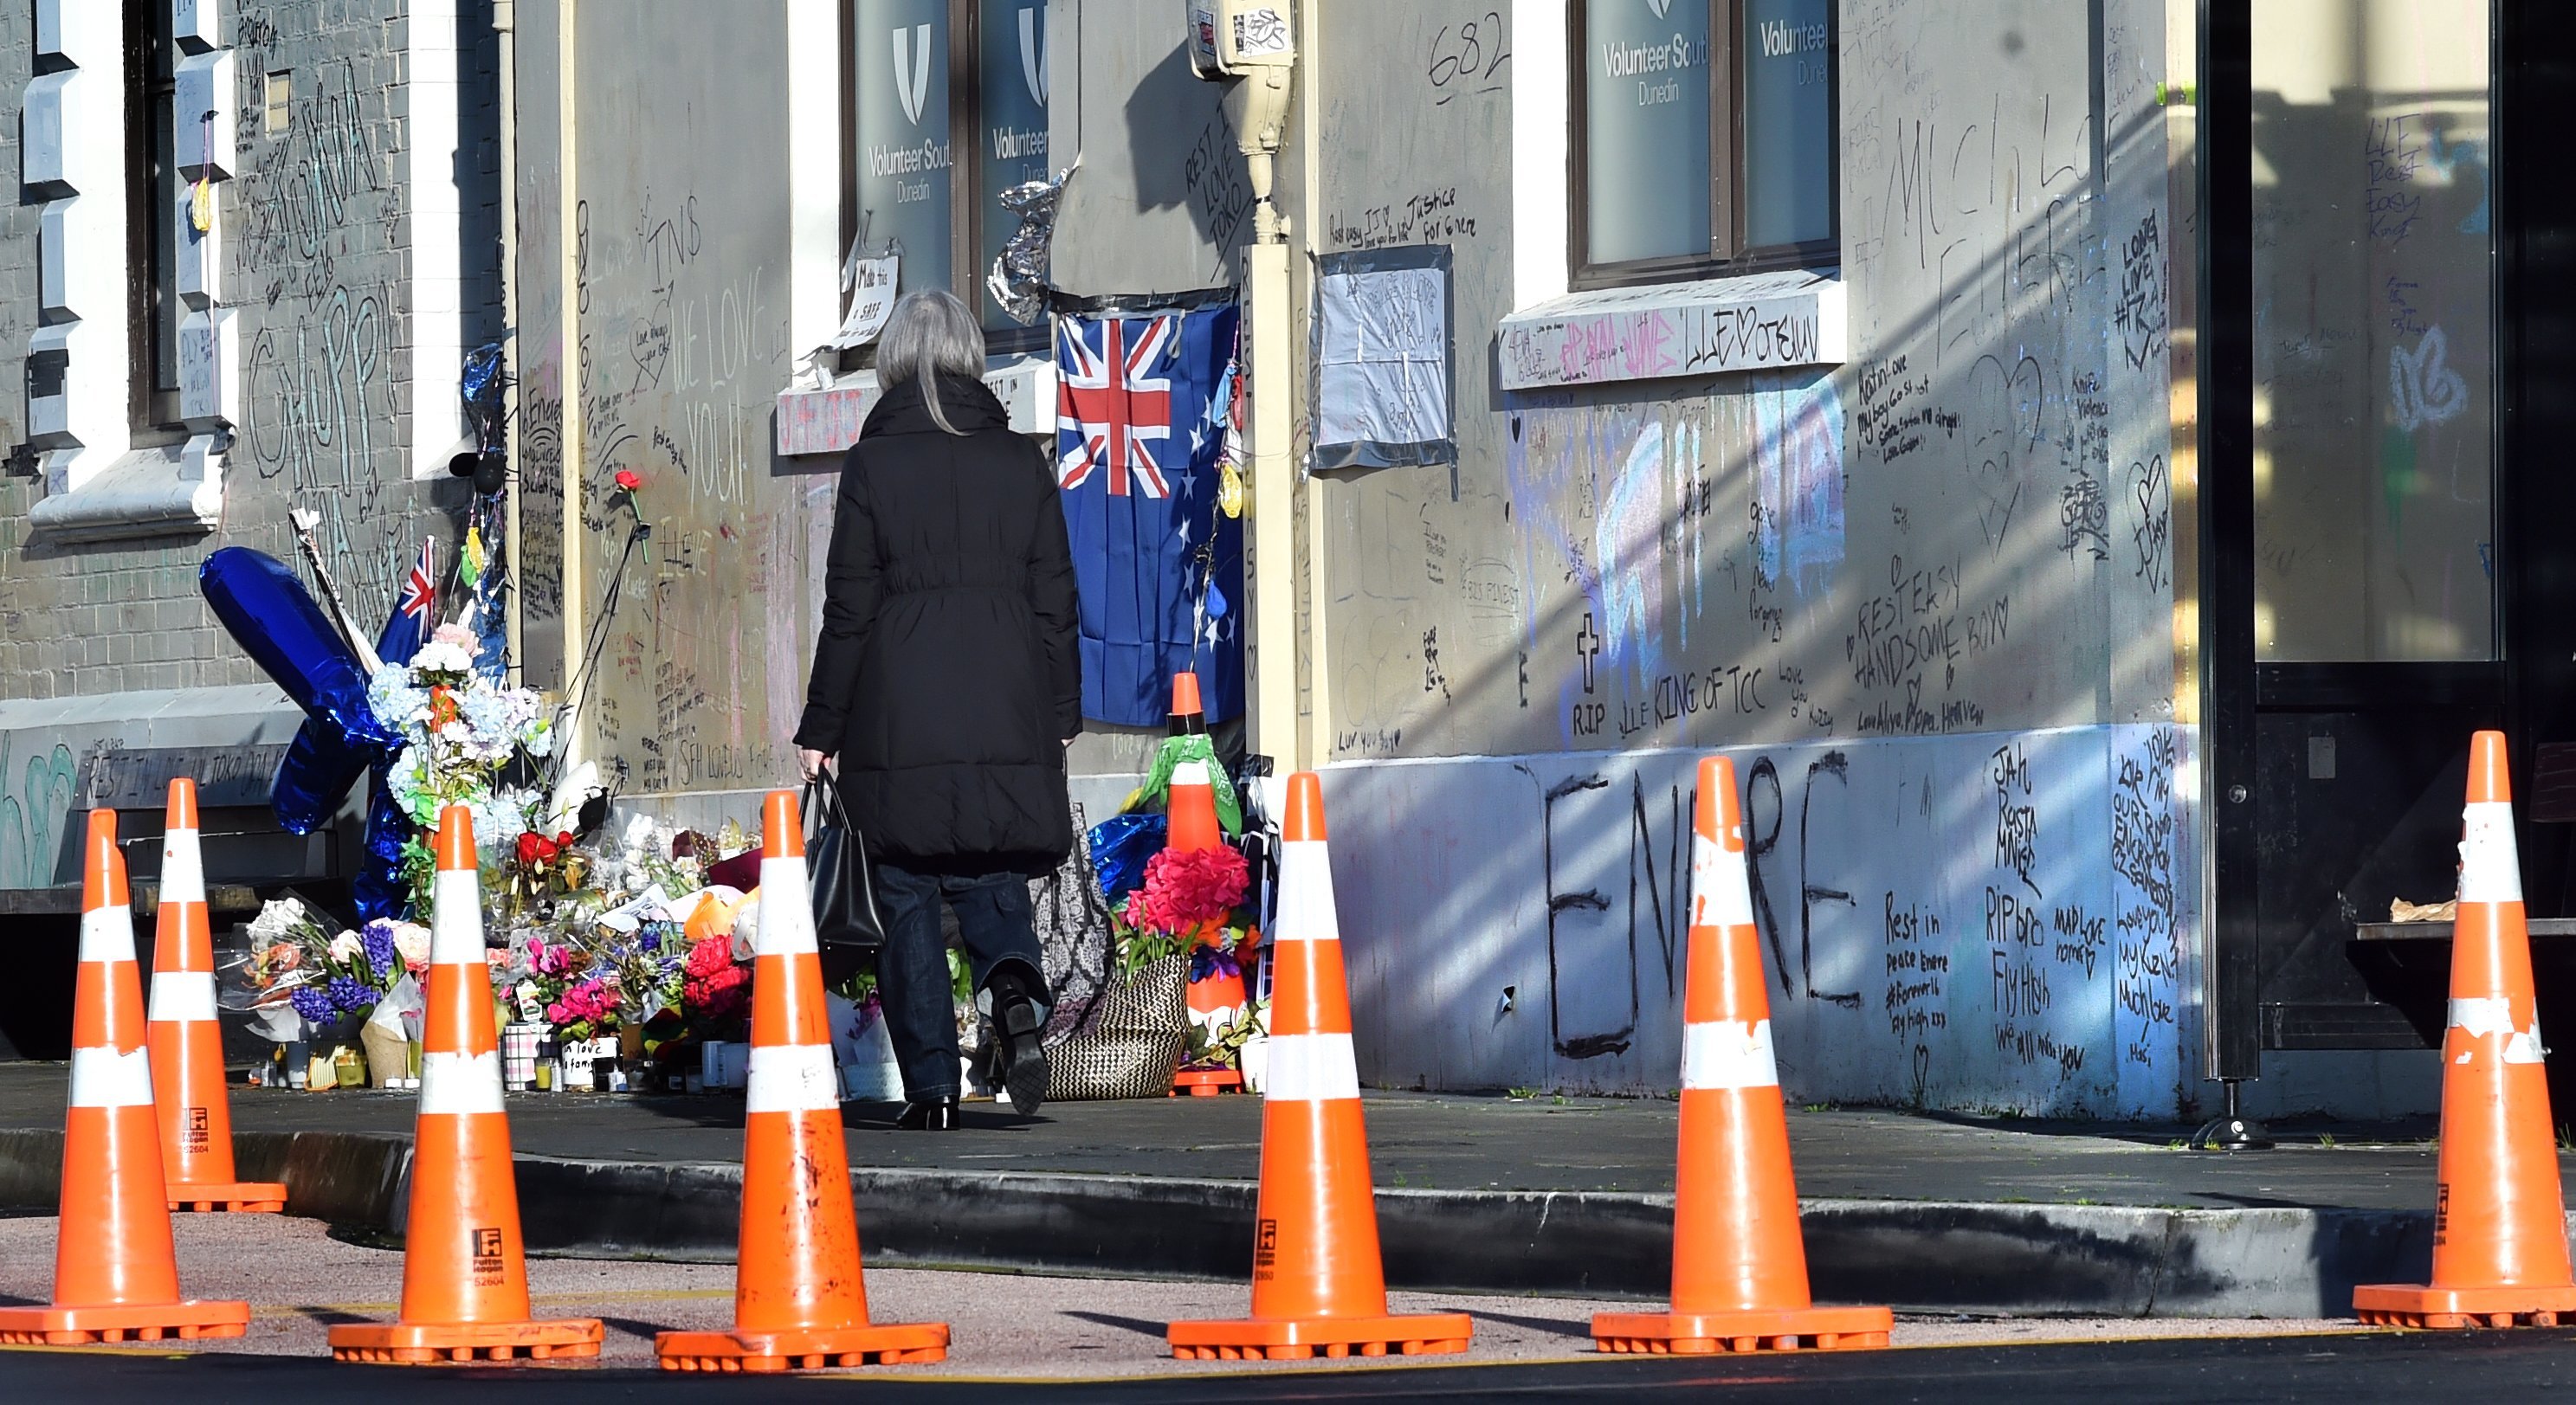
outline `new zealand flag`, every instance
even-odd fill
[[[1174,673],[1197,671],[1209,722],[1237,717],[1243,709],[1241,523],[1216,507],[1227,395],[1221,390],[1234,354],[1239,312],[1231,305],[1198,311],[1100,319],[1066,318],[1058,321],[1058,475],[1079,591],[1084,714],[1095,721],[1132,726],[1156,726],[1167,718]]]

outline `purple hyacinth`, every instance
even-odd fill
[[[322,988],[310,985],[297,987],[290,995],[290,1003],[299,1015],[309,1021],[318,1023],[330,1021],[336,1013],[331,996]]]
[[[379,997],[379,992],[372,987],[351,978],[337,977],[328,982],[328,1000],[340,1013],[356,1013],[373,1005]]]
[[[388,923],[380,919],[368,924],[361,935],[361,948],[371,974],[380,979],[389,976],[400,969],[398,956]]]

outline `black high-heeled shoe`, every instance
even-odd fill
[[[896,1127],[906,1130],[952,1130],[957,1126],[958,1099],[953,1096],[923,1101],[909,1101],[898,1119]]]

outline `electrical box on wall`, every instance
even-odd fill
[[[1193,70],[1202,80],[1240,76],[1252,69],[1293,66],[1296,55],[1293,31],[1290,25],[1291,6],[1281,0],[1186,0],[1189,45]]]

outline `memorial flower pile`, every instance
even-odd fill
[[[407,664],[387,664],[369,681],[368,704],[378,721],[401,734],[406,742],[387,776],[391,795],[416,825],[431,830],[444,806],[463,803],[473,810],[476,833],[487,843],[526,832],[544,796],[532,790],[503,785],[502,773],[519,754],[544,758],[552,751],[552,724],[540,696],[533,690],[503,686],[475,670],[481,643],[462,625],[441,625]]]

